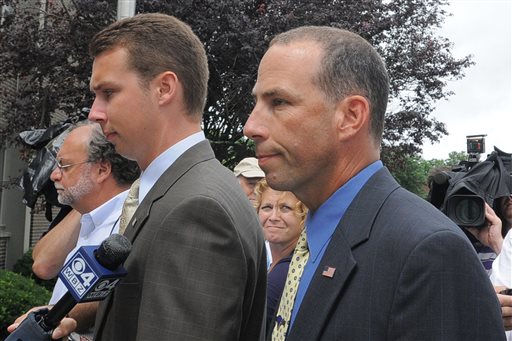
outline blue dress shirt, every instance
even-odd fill
[[[306,229],[309,252],[310,252],[308,261],[304,269],[299,285],[292,313],[290,327],[291,328],[296,317],[299,308],[314,274],[319,264],[337,226],[347,209],[357,194],[373,174],[384,166],[380,160],[371,164],[362,170],[341,187],[326,201],[314,212],[309,211],[306,221]]]

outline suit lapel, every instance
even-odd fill
[[[289,335],[289,340],[319,340],[324,327],[323,322],[326,322],[333,305],[338,301],[338,297],[351,272],[355,269],[356,262],[352,256],[351,250],[345,238],[337,238],[333,235],[330,244],[315,273],[301,305]],[[323,276],[322,273],[325,266],[334,268],[335,272],[333,277]],[[313,324],[309,321],[316,321]],[[335,234],[339,231],[338,227]]]
[[[215,156],[208,141],[205,140],[195,145],[180,156],[162,175],[157,181],[140,204],[133,216],[125,232],[126,237],[133,242],[136,238],[138,234],[145,224],[149,216],[153,203],[160,199],[178,180],[194,166],[199,163],[205,161],[215,158]]]
[[[213,151],[208,141],[206,140],[195,145],[183,153],[162,175],[157,181],[140,204],[134,214],[127,227],[124,235],[133,243],[148,219],[153,203],[159,199],[188,171],[194,166],[199,163],[205,161],[215,158]],[[109,313],[113,294],[111,294],[101,303],[97,313],[96,324],[96,332],[95,337],[101,334],[100,332],[103,328],[106,319],[104,315]]]
[[[342,294],[343,288],[348,284],[347,280],[358,264],[353,255],[352,250],[369,239],[374,221],[381,207],[388,196],[399,186],[385,167],[373,175],[354,199],[339,223],[312,279],[301,305],[289,335],[289,339],[314,340],[321,339],[325,324],[329,323],[329,317],[339,302]],[[326,267],[334,268],[335,272],[332,277],[321,274]],[[316,321],[312,325],[310,321]]]

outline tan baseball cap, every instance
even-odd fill
[[[261,169],[258,164],[258,160],[253,157],[243,158],[235,167],[234,170],[235,177],[241,175],[247,178],[261,178],[266,177],[264,173]]]

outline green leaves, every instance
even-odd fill
[[[33,307],[37,306],[46,305],[51,297],[51,293],[43,287],[39,286],[31,279],[9,271],[4,270],[0,270],[0,295],[0,340],[8,335],[7,328],[15,319],[23,314]]]
[[[469,56],[459,59],[452,57],[451,42],[435,33],[447,15],[446,0],[398,0],[394,1],[368,0],[298,0],[294,1],[274,0],[209,0],[163,1],[138,1],[136,12],[161,12],[174,15],[189,24],[204,43],[208,54],[210,71],[209,91],[203,124],[206,135],[212,141],[217,157],[229,166],[252,153],[248,140],[243,139],[243,126],[253,107],[251,91],[256,79],[258,64],[272,37],[279,32],[302,25],[329,25],[353,30],[367,39],[379,50],[389,70],[391,89],[382,150],[409,155],[420,153],[423,142],[437,142],[446,132],[444,125],[431,116],[435,103],[451,95],[445,88],[446,80],[462,78],[464,69],[473,64]],[[18,132],[35,127],[47,127],[51,119],[77,113],[83,107],[92,105],[92,97],[88,89],[91,64],[86,47],[92,35],[115,19],[117,1],[75,0],[71,2],[54,0],[43,10],[14,3],[14,16],[0,25],[0,73],[6,77],[19,77],[17,95],[8,94],[8,104],[1,113],[7,123],[0,131],[0,136],[11,140]]]

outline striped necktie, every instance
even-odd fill
[[[119,234],[124,234],[127,226],[136,210],[138,206],[138,198],[139,192],[140,178],[135,180],[130,188],[130,189],[123,205],[121,214],[120,219],[119,230]]]

